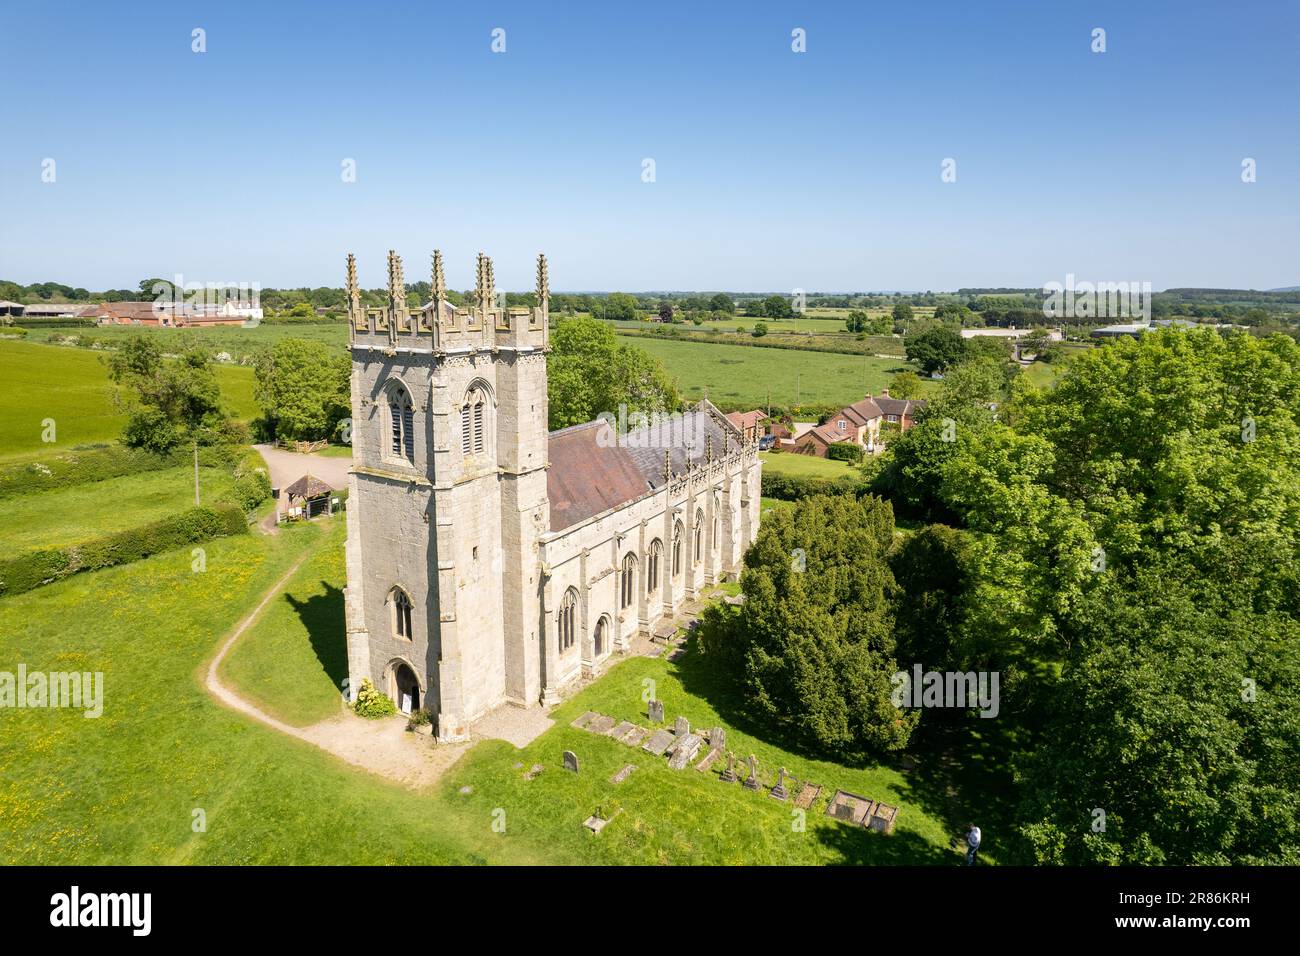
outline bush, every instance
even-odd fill
[[[421,708],[412,712],[409,718],[405,730],[413,732],[418,728],[430,725],[432,722],[432,717],[426,708]]]
[[[854,442],[832,443],[827,450],[827,457],[833,460],[849,462],[860,462],[863,456],[863,448]]]
[[[250,450],[244,454],[235,467],[235,482],[231,490],[223,497],[222,502],[236,506],[246,513],[252,511],[269,498],[271,494],[271,484],[264,462],[259,453]]]
[[[369,678],[363,678],[353,705],[354,712],[360,716],[369,719],[374,719],[393,716],[397,713],[396,705],[388,696],[378,691]]]
[[[227,505],[210,508],[193,508],[162,520],[64,548],[31,551],[15,557],[0,560],[0,595],[18,594],[82,571],[94,570],[132,562],[187,545],[248,531],[243,510]]]
[[[128,475],[174,467],[185,463],[186,457],[180,453],[168,455],[157,455],[119,445],[113,445],[58,455],[41,461],[30,461],[0,466],[0,499]]]

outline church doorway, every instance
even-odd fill
[[[400,711],[407,716],[420,708],[420,687],[414,671],[402,661],[395,661],[390,671],[390,695]]]

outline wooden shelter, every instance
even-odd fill
[[[313,476],[308,473],[292,483],[285,489],[287,514],[291,518],[311,518],[323,513],[327,515],[332,514],[332,496],[334,492],[331,486],[322,480]]]

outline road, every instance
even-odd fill
[[[342,490],[347,486],[349,469],[352,463],[351,458],[299,454],[265,444],[254,445],[266,462],[270,473],[271,484],[276,488],[283,489],[309,472],[315,477],[326,482],[335,490]]]

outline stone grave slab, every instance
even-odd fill
[[[677,741],[673,748],[669,765],[670,769],[682,770],[698,753],[703,742],[702,737],[696,734],[690,733]]]
[[[608,824],[608,820],[601,819],[593,815],[586,820],[583,825],[593,833],[598,835],[604,827]]]
[[[577,729],[587,729],[590,722],[600,715],[593,711],[587,711],[573,721],[570,725]]]
[[[666,659],[670,662],[675,662],[686,655],[686,649],[683,647],[678,647],[669,653]]]
[[[827,808],[827,815],[843,821],[863,825],[868,815],[874,808],[876,802],[867,797],[841,790],[837,790]]]
[[[615,718],[607,715],[599,715],[585,728],[590,732],[603,735],[607,734],[612,730],[616,723]]]
[[[532,766],[524,775],[524,780],[533,780],[544,771],[544,766],[540,764],[533,764]]]
[[[809,783],[805,783],[795,800],[795,807],[802,809],[809,809],[821,790],[820,786]]]
[[[621,740],[623,737],[637,726],[629,721],[621,721],[608,732],[608,736]]]
[[[889,833],[893,831],[898,811],[897,807],[878,802],[865,822],[869,828],[878,832]]]
[[[627,764],[612,776],[609,781],[613,784],[618,784],[624,781],[636,769],[636,765],[632,764]]]
[[[653,732],[648,741],[643,745],[643,749],[657,756],[662,756],[675,739],[671,731],[662,728]]]
[[[635,747],[640,745],[651,732],[647,729],[634,725],[626,734],[619,738],[620,742],[630,747]]]

